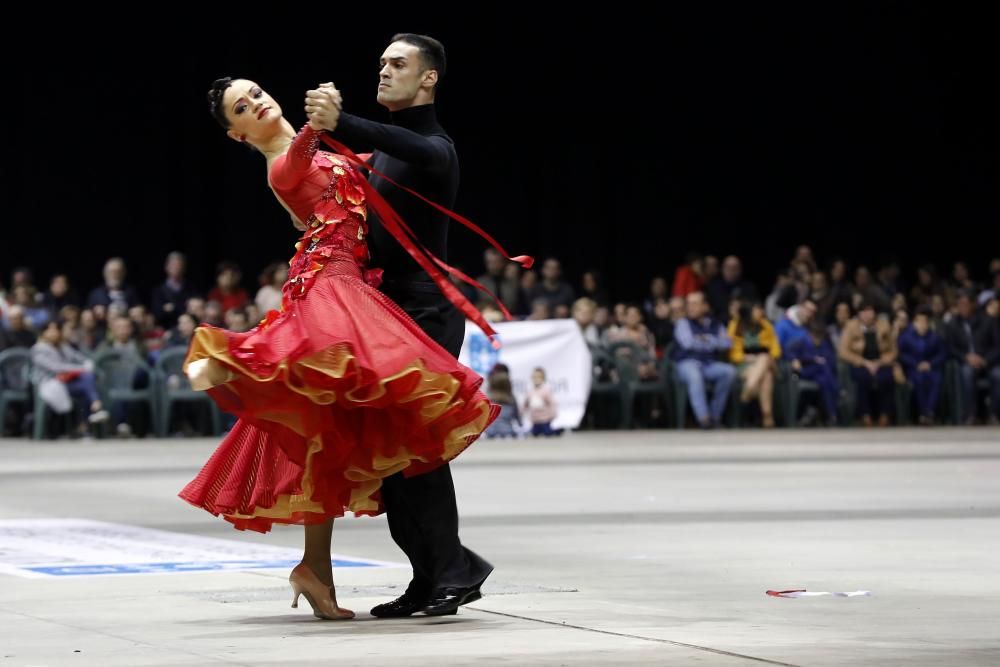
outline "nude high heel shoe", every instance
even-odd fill
[[[334,587],[323,584],[309,567],[302,562],[292,570],[289,580],[294,595],[291,607],[297,608],[300,595],[305,597],[313,609],[313,614],[318,618],[330,620],[343,620],[354,618],[354,612],[337,606]]]

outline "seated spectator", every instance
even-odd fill
[[[262,271],[259,277],[260,287],[255,295],[254,302],[262,313],[266,313],[271,310],[279,310],[282,302],[282,287],[287,280],[289,267],[287,262],[273,262]]]
[[[657,300],[668,298],[668,285],[666,279],[661,276],[656,276],[651,280],[649,294],[642,304],[642,310],[645,318],[651,317]]]
[[[225,313],[225,321],[227,329],[234,332],[245,332],[251,329],[245,308],[234,308]]]
[[[910,293],[910,301],[914,306],[929,305],[931,298],[936,294],[944,294],[944,290],[937,276],[936,268],[930,263],[919,268],[917,274],[917,283],[912,289]]]
[[[992,413],[991,421],[995,424],[1000,422],[1000,293],[990,299],[986,304],[984,315],[978,327],[977,344],[977,349],[981,351],[986,364],[986,371],[989,377],[990,393],[990,405]]]
[[[204,318],[201,324],[206,324],[211,326],[220,327],[224,327],[224,308],[220,302],[213,300],[208,300],[204,306]]]
[[[521,435],[521,428],[520,417],[517,402],[514,396],[511,381],[508,373],[504,371],[495,369],[489,374],[487,394],[491,402],[500,406],[500,413],[496,419],[487,429],[485,433],[487,438],[497,438],[516,437]]]
[[[835,305],[833,299],[834,295],[829,285],[828,279],[825,273],[821,271],[816,271],[811,274],[810,290],[807,298],[817,305],[817,317],[824,322],[830,321],[833,316],[833,312]]]
[[[777,324],[776,331],[781,349],[788,349],[797,339],[806,337],[808,333],[808,325],[815,318],[817,310],[816,304],[808,300],[799,305],[789,308],[785,317]]]
[[[744,279],[742,264],[739,258],[735,256],[727,256],[723,262],[721,275],[712,280],[707,287],[707,297],[716,320],[727,320],[729,304],[733,299],[738,299],[752,301],[757,299],[756,290],[752,284]]]
[[[894,311],[894,313],[891,324],[893,334],[898,341],[900,335],[910,326],[910,321],[909,314],[905,307]]]
[[[685,257],[685,263],[677,268],[675,272],[671,294],[674,297],[686,298],[689,293],[704,290],[704,260],[700,253],[692,252]]]
[[[718,257],[713,255],[705,255],[703,261],[703,285],[708,286],[720,273],[720,267]],[[686,296],[685,299],[686,304]]]
[[[496,296],[511,313],[516,312],[521,309],[521,291],[517,276],[507,274],[506,269],[507,262],[501,253],[493,248],[487,248],[484,252],[484,264],[486,272],[476,280]]]
[[[32,370],[32,381],[38,389],[39,396],[45,402],[47,407],[57,414],[66,414],[72,411],[75,403],[78,408],[77,432],[81,435],[86,433],[87,423],[98,423],[108,420],[108,413],[104,409],[97,389],[92,362],[63,341],[61,322],[51,321],[45,327],[37,343],[31,348]]]
[[[606,307],[610,305],[610,300],[607,291],[604,287],[600,273],[594,270],[583,273],[581,284],[581,295],[594,301],[596,307]]]
[[[138,339],[133,321],[127,317],[116,317],[111,321],[109,338],[98,346],[97,354],[107,351],[114,351],[132,354],[139,359],[145,361],[147,357],[145,346]]]
[[[125,283],[126,273],[125,261],[117,256],[106,261],[103,271],[104,284],[92,290],[87,299],[86,307],[90,309],[100,306],[104,308],[103,312],[95,310],[95,314],[101,319],[107,308],[113,304],[118,304],[125,309],[141,302],[135,289]]]
[[[185,312],[192,315],[192,316],[198,324],[206,323],[206,300],[200,297],[190,297],[186,303]]]
[[[37,336],[28,324],[23,306],[19,305],[13,305],[8,308],[7,315],[7,319],[5,323],[6,330],[5,335],[7,347],[16,347],[31,348],[37,340]]]
[[[600,334],[594,322],[597,308],[595,302],[589,298],[583,297],[575,301],[573,305],[572,314],[573,318],[579,326],[586,341],[589,345],[596,346],[600,344]]]
[[[534,304],[538,299],[545,300],[553,317],[558,318],[564,318],[569,316],[569,310],[575,298],[572,287],[562,279],[562,271],[560,261],[554,258],[550,258],[545,261],[542,270],[542,281],[537,284],[531,294],[531,303]]]
[[[857,317],[849,322],[843,332],[838,352],[839,358],[850,366],[850,374],[856,389],[857,401],[857,413],[865,426],[871,426],[876,415],[880,426],[889,426],[894,409],[894,395],[895,381],[893,369],[897,359],[897,347],[890,323],[882,318],[878,318],[873,304],[864,301],[859,309]]]
[[[552,315],[549,308],[549,302],[544,299],[536,299],[532,304],[532,309],[530,315],[525,319],[529,321],[536,321],[552,319]]]
[[[515,311],[515,314],[526,317],[530,315],[533,305],[532,294],[534,293],[538,283],[538,275],[536,271],[529,269],[520,273],[520,302],[522,307],[520,312]],[[517,266],[519,265],[513,264],[511,266]],[[507,269],[511,270],[509,265]]]
[[[676,323],[672,316],[670,301],[663,299],[659,299],[655,305],[652,316],[649,319],[648,327],[654,338],[657,355],[658,357],[662,355],[663,350],[673,342],[673,334]],[[680,297],[671,297],[674,298],[680,299]]]
[[[950,294],[955,295],[959,292],[964,291],[968,291],[972,293],[977,293],[980,288],[972,278],[967,263],[960,261],[956,261],[953,266],[952,279],[945,288]]]
[[[773,428],[775,424],[773,416],[773,399],[775,378],[777,369],[776,362],[781,356],[781,349],[773,326],[766,319],[763,305],[758,302],[752,305],[742,304],[736,317],[730,321],[727,333],[732,343],[730,351],[730,360],[736,367],[743,383],[740,399],[741,403],[747,403],[757,398],[760,407],[763,426],[767,428]]]
[[[834,349],[838,349],[843,330],[854,315],[850,302],[838,302],[834,307],[833,314],[833,321],[827,328],[827,334]]]
[[[797,304],[797,293],[791,273],[786,270],[777,273],[774,286],[765,301],[765,312],[769,320],[775,322],[781,321],[789,308]]]
[[[129,311],[128,316],[132,320],[135,339],[151,358],[155,358],[162,346],[165,333],[164,329],[157,325],[155,316],[142,305],[132,307]]]
[[[836,259],[830,264],[829,277],[829,285],[831,296],[831,301],[835,304],[843,302],[852,303],[853,301],[854,288],[848,278],[848,265],[841,259]]]
[[[939,335],[943,337],[946,323],[950,320],[951,316],[950,308],[944,295],[934,295],[930,301],[932,329]]]
[[[172,328],[176,324],[178,316],[185,311],[188,300],[197,295],[198,291],[186,280],[186,259],[183,253],[174,251],[168,255],[164,267],[166,277],[163,283],[153,290],[151,298],[151,309],[158,325],[166,329]]]
[[[75,342],[75,344],[80,351],[88,355],[93,354],[106,338],[107,332],[102,322],[98,320],[92,309],[81,310],[80,319],[79,335]]]
[[[599,344],[603,346],[607,336],[607,333],[614,324],[612,316],[610,311],[607,307],[599,306],[595,312],[593,325],[597,328]]]
[[[122,354],[127,360],[120,365],[116,364],[111,371],[110,376],[106,375],[106,379],[111,386],[138,388],[148,385],[150,379],[143,370],[136,367],[127,361],[130,357],[146,363],[148,356],[145,347],[138,341],[132,320],[127,317],[114,317],[110,324],[110,337],[97,348],[96,355],[112,351]],[[128,437],[132,435],[132,427],[128,420],[129,404],[118,403],[112,406],[112,418],[119,436]]]
[[[732,344],[722,324],[712,318],[710,308],[704,295],[698,291],[687,296],[687,317],[677,323],[674,335],[675,342],[674,355],[677,365],[678,378],[686,385],[690,402],[700,426],[705,429],[720,425],[735,375],[734,366],[719,360],[720,356],[728,352]],[[714,384],[710,409],[707,400],[706,383]]]
[[[79,298],[75,290],[71,288],[66,274],[56,274],[51,278],[49,290],[42,296],[42,304],[50,313],[52,318],[56,318],[61,310],[67,306],[79,307],[80,303]]]
[[[916,310],[912,325],[905,329],[898,338],[899,358],[907,379],[913,386],[919,410],[919,423],[923,425],[933,425],[936,413],[947,354],[943,339],[931,330],[931,311],[929,305],[923,305]]]
[[[217,266],[216,287],[211,290],[208,295],[208,300],[220,303],[223,315],[231,309],[244,307],[248,303],[249,299],[247,292],[240,285],[242,274],[237,264],[227,261],[223,261]]]
[[[975,424],[978,403],[976,386],[978,378],[986,373],[987,362],[977,345],[976,334],[978,323],[975,318],[975,304],[971,293],[960,293],[957,299],[956,312],[946,326],[944,336],[949,356],[959,364],[959,385],[964,413],[961,417],[962,422],[967,425]]]
[[[900,278],[901,270],[897,261],[891,261],[879,268],[878,275],[878,284],[890,299],[897,294],[902,292],[901,282]]]
[[[796,339],[789,348],[782,351],[786,358],[790,360],[792,370],[802,379],[816,383],[819,388],[820,397],[828,426],[835,426],[838,422],[837,406],[839,395],[839,385],[836,372],[837,362],[837,355],[832,342],[822,321],[814,320],[809,323],[808,336]]]
[[[890,298],[883,289],[874,282],[872,275],[868,268],[860,265],[855,272],[855,282],[856,288],[853,295],[855,310],[859,311],[862,303],[867,303],[876,309],[876,313],[888,313],[890,309]]]
[[[164,349],[174,347],[189,347],[195,328],[199,325],[192,314],[184,312],[178,318],[177,325],[169,331],[165,339],[164,345]]]
[[[37,298],[36,290],[33,286],[21,284],[14,288],[13,293],[13,303],[23,309],[24,316],[29,327],[34,331],[40,331],[52,317],[52,313],[48,309],[43,306]]]
[[[653,336],[643,322],[643,314],[639,306],[633,304],[626,306],[623,325],[610,328],[606,338],[606,344],[610,346],[616,343],[630,343],[638,347],[638,358],[630,359],[637,369],[641,380],[649,380],[657,378],[655,341]],[[620,349],[619,353],[626,352]]]

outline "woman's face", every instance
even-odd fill
[[[751,312],[751,321],[755,324],[759,324],[765,319],[766,315],[765,311],[763,307],[759,305],[754,305]]]
[[[851,317],[850,308],[847,303],[839,303],[836,308],[835,314],[835,318],[838,324],[842,326],[848,322]]]
[[[194,319],[191,315],[185,313],[178,318],[178,329],[182,336],[188,338],[192,336],[196,326]]]
[[[224,92],[222,104],[225,115],[230,124],[228,135],[235,140],[256,144],[272,137],[281,128],[282,110],[276,101],[254,81],[243,79],[236,79]]]
[[[62,336],[60,326],[54,322],[50,322],[45,328],[42,333],[42,339],[46,342],[57,347],[61,342]]]

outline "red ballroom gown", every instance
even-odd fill
[[[371,515],[381,513],[380,480],[399,472],[409,475],[423,473],[456,457],[494,421],[499,411],[479,390],[482,379],[436,343],[396,304],[376,289],[381,272],[367,269],[366,206],[362,177],[343,156],[317,150],[320,135],[307,126],[297,135],[288,152],[274,161],[269,177],[272,189],[308,227],[296,246],[279,311],[270,310],[260,324],[244,334],[204,325],[196,329],[185,364],[211,357],[235,374],[235,379],[207,391],[219,406],[240,418],[194,480],[183,489],[179,497],[233,523],[236,528],[267,532],[274,523],[311,524],[352,513]]]

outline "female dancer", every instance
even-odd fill
[[[193,388],[207,390],[220,407],[241,417],[195,480],[183,490],[180,497],[242,528],[266,532],[276,523],[305,525],[305,553],[290,575],[295,604],[302,593],[320,618],[351,618],[354,613],[337,606],[330,559],[332,520],[348,511],[370,515],[381,512],[380,480],[395,473],[420,474],[456,457],[497,417],[498,409],[478,390],[482,380],[427,336],[398,306],[376,289],[381,273],[368,267],[366,208],[362,177],[345,157],[317,150],[321,133],[309,124],[296,134],[274,99],[252,80],[226,78],[215,81],[209,95],[210,109],[232,139],[249,144],[266,158],[269,186],[303,232],[282,290],[282,308],[268,312],[262,322],[249,332],[237,333],[207,326],[197,328],[186,361]]]

